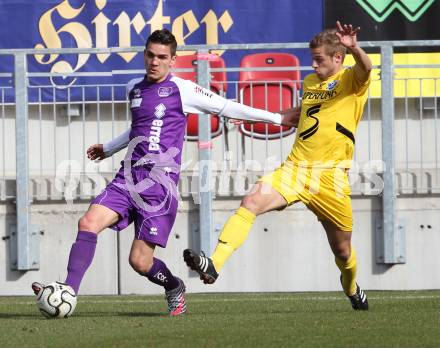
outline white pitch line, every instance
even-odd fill
[[[275,302],[284,301],[338,301],[342,300],[346,301],[346,297],[326,297],[318,296],[316,297],[307,297],[303,298],[299,297],[275,297],[273,298],[269,297],[265,298],[261,297],[257,298],[243,298],[221,299],[212,298],[208,299],[193,299],[187,301],[193,303],[223,302],[235,302],[250,301],[255,302],[262,301],[271,301]],[[156,303],[161,303],[165,300],[160,299],[154,300],[149,299],[141,300],[116,300],[112,299],[106,300],[98,300],[80,299],[80,303],[95,304],[116,304],[137,303],[141,304]],[[415,300],[436,299],[440,300],[440,295],[436,296],[432,295],[412,295],[410,296],[385,296],[381,297],[375,296],[369,296],[368,300],[377,300],[381,301],[386,300]],[[22,302],[14,302],[10,303],[6,302],[0,302],[0,306],[27,305],[35,304],[35,301],[24,301]]]

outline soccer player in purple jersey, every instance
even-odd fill
[[[173,275],[164,262],[153,256],[156,246],[165,247],[176,216],[178,203],[177,190],[187,113],[199,113],[214,114],[237,119],[263,121],[290,126],[296,126],[298,116],[291,113],[281,114],[255,109],[226,99],[190,81],[173,76],[170,71],[176,59],[176,50],[177,44],[174,36],[166,29],[154,31],[147,40],[144,55],[146,74],[144,78],[130,81],[127,88],[132,116],[132,122],[129,130],[108,143],[92,145],[86,152],[90,160],[101,160],[128,146],[127,153],[120,169],[113,181],[92,201],[88,210],[79,220],[77,238],[71,249],[68,262],[66,283],[77,293],[83,276],[93,260],[98,234],[108,227],[119,231],[127,227],[133,221],[135,225],[135,234],[129,257],[129,263],[136,272],[164,288],[170,315],[174,316],[186,313],[185,286],[181,279]],[[32,287],[37,296],[44,285],[33,282]]]

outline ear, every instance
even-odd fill
[[[344,54],[340,52],[336,52],[333,57],[336,64],[341,64],[342,66],[344,59],[345,55]]]
[[[171,57],[170,66],[170,67],[174,66],[174,65],[176,61],[177,55],[175,55]]]

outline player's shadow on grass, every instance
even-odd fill
[[[149,312],[121,312],[116,314],[119,316],[128,317],[162,317],[169,316],[169,314],[167,313]]]
[[[119,317],[117,316],[126,317],[154,317],[167,316],[168,314],[164,312],[163,313],[157,312],[125,312],[103,311],[94,311],[92,312],[83,312],[75,313],[72,317],[90,318],[97,317],[97,318],[102,317]]]
[[[41,318],[44,319],[44,318],[41,314],[37,313],[0,313],[0,320],[5,319],[37,319]]]
[[[77,318],[89,318],[116,317],[168,317],[170,314],[163,312],[164,313],[152,312],[136,312],[132,313],[126,312],[107,312],[103,311],[99,312],[95,311],[92,313],[75,313],[72,317],[72,319]],[[33,320],[37,319],[48,320],[39,313],[0,313],[0,323],[2,319],[7,320],[14,319],[29,320]]]

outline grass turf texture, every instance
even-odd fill
[[[0,297],[0,341],[4,347],[177,347],[325,347],[440,347],[440,291],[379,292],[369,291],[370,312],[354,312],[342,293],[299,293],[193,294],[187,295],[189,312],[186,316],[172,318],[167,316],[165,300],[160,296],[80,296],[75,314],[69,319],[47,320],[37,310],[33,297]]]

